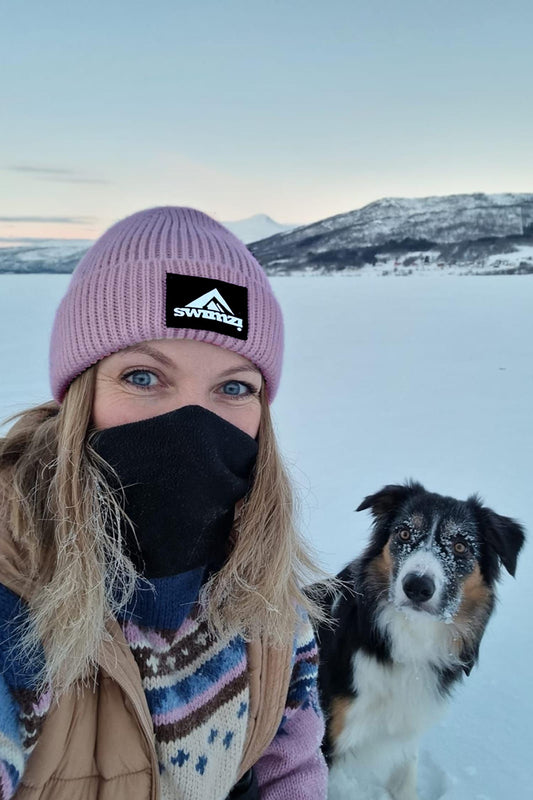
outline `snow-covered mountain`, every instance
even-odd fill
[[[533,194],[473,194],[415,199],[382,199],[357,210],[334,216],[254,244],[250,248],[269,274],[349,272],[371,271],[380,274],[394,272],[401,274],[430,270],[474,273],[533,272]]]
[[[533,273],[533,194],[472,194],[414,199],[381,199],[357,210],[341,214],[301,227],[281,225],[265,215],[256,215],[245,220],[223,223],[246,243],[269,274],[276,275],[303,273],[321,274],[338,273],[347,274],[406,275],[428,272],[440,272],[460,274],[500,274]],[[0,272],[71,272],[91,242],[84,240],[46,240],[20,241],[14,246],[0,247]]]
[[[54,273],[71,273],[84,253],[93,243],[89,240],[35,239],[23,239],[25,240],[0,241],[0,272],[35,273],[45,272]],[[297,225],[282,225],[262,213],[243,220],[222,223],[245,243],[253,242],[294,229]]]
[[[2,240],[0,248],[0,272],[25,273],[71,273],[83,255],[92,244],[92,240],[56,239],[36,239],[15,240],[15,244],[11,244],[9,240]]]
[[[277,234],[293,230],[297,225],[280,224],[265,214],[258,214],[242,220],[238,221],[223,222],[224,225],[246,244],[258,241]]]

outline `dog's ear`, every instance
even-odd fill
[[[376,493],[365,497],[361,504],[357,507],[356,511],[362,511],[370,508],[375,517],[385,516],[395,509],[410,495],[416,492],[424,490],[421,484],[413,482],[408,482],[403,485],[388,485]]]
[[[489,547],[498,556],[506,570],[514,577],[519,553],[525,542],[525,528],[513,519],[496,513],[492,509],[482,506],[478,502],[478,510],[480,514],[486,541]],[[478,498],[470,498],[476,502]]]

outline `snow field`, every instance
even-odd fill
[[[301,497],[301,523],[326,568],[335,571],[358,554],[367,540],[369,515],[353,513],[362,498],[385,484],[411,477],[420,480],[428,489],[463,498],[476,491],[498,512],[515,517],[533,531],[531,492],[533,377],[533,280],[528,276],[494,277],[459,277],[440,275],[396,280],[350,277],[275,278],[272,282],[285,314],[286,350],[281,388],[273,408],[280,443]],[[530,721],[532,716],[531,661],[533,654],[531,548],[526,547],[519,562],[516,582],[505,573],[500,592],[500,603],[481,646],[480,665],[456,692],[445,719],[426,736],[421,747],[420,800],[501,800],[530,797]],[[4,378],[0,388],[0,419],[49,397],[47,367],[49,334],[56,306],[68,282],[68,275],[1,275],[0,280],[0,356]]]

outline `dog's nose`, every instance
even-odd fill
[[[409,573],[404,579],[402,583],[403,590],[409,599],[416,603],[421,603],[429,600],[433,595],[435,591],[435,583],[431,578],[425,575],[421,575],[414,573]]]

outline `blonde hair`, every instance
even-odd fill
[[[129,600],[139,577],[130,559],[124,554],[121,535],[122,499],[104,482],[101,460],[90,446],[91,418],[96,369],[92,366],[72,382],[60,407],[55,400],[24,411],[0,443],[0,470],[3,510],[15,544],[24,560],[26,577],[31,585],[28,619],[22,630],[21,646],[29,657],[42,645],[46,656],[43,671],[38,677],[39,685],[51,685],[59,695],[74,683],[95,677],[99,644],[109,635],[106,625]],[[303,610],[316,620],[324,618],[318,602],[303,586],[322,576],[295,526],[293,492],[279,453],[267,401],[261,397],[262,410],[258,441],[258,454],[252,488],[245,499],[234,524],[231,553],[220,571],[213,575],[200,592],[200,606],[213,632],[220,636],[241,635],[247,639],[262,636],[275,646],[291,642]]]

